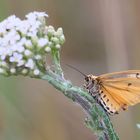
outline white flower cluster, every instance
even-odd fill
[[[9,17],[0,23],[0,74],[7,75],[7,76],[12,75],[17,75],[19,74],[28,75],[32,77],[39,76],[41,75],[41,73],[45,72],[45,68],[46,54],[52,51],[58,51],[61,47],[65,40],[65,37],[64,37],[62,28],[58,28],[56,32],[53,26],[47,26],[46,23],[46,17],[48,17],[47,13],[41,12],[33,12],[26,15],[26,20],[22,20],[13,15]]]

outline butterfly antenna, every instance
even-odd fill
[[[72,66],[68,64],[66,64],[67,66],[77,71],[83,75],[85,77],[87,77],[87,75],[82,72],[78,69],[73,66]]]

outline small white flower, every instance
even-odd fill
[[[62,48],[61,47],[58,43],[55,47],[58,49]]]
[[[20,53],[24,52],[25,49],[24,46],[23,47],[19,41],[18,43],[13,45],[12,47],[13,51],[16,51]]]
[[[14,15],[11,16],[6,19],[7,20],[6,23],[7,21],[6,29],[12,29],[19,25],[21,22],[21,20]]]
[[[6,26],[5,22],[6,24],[5,20],[1,22],[0,25],[0,31],[1,35],[2,33],[5,34],[6,32]]]
[[[44,38],[40,38],[38,41],[38,46],[41,47],[45,47],[43,46],[47,45],[48,41],[48,39]]]
[[[50,47],[46,47],[45,50],[46,52],[50,52],[51,50],[51,48]]]
[[[40,71],[37,69],[36,68],[33,72],[35,76],[36,74],[36,76],[40,74]]]
[[[0,52],[1,60],[6,60],[4,59],[8,56],[11,56],[12,54],[12,48],[11,50],[10,46],[3,46],[5,47],[0,47]]]
[[[28,70],[24,68],[21,73],[23,74],[27,74],[28,72]]]
[[[21,60],[17,62],[17,66],[19,67],[24,65],[25,64],[25,60]]]
[[[62,34],[60,38],[61,44],[63,44],[65,40],[65,36],[63,35]]]
[[[42,59],[41,54],[40,56],[39,54],[35,56],[35,59],[38,60]]]
[[[2,47],[0,47],[0,56],[1,60],[5,60],[6,56],[7,56],[7,52],[6,48]]]
[[[14,40],[20,40],[20,35],[18,34],[16,34],[14,38],[16,39]]]
[[[59,43],[59,39],[56,37],[52,37],[51,40],[52,41],[57,44]]]
[[[51,35],[55,34],[55,31],[53,26],[48,26],[48,28],[46,28],[46,30],[47,34]]]
[[[19,62],[23,57],[23,55],[16,52],[15,53],[14,51],[13,56],[10,57],[10,62]]]
[[[30,27],[30,25],[28,21],[26,20],[24,20],[20,23],[22,24],[18,24],[20,25],[16,27],[17,32],[18,31],[23,35],[25,35],[29,29]]]
[[[0,63],[0,67],[5,68],[9,68],[8,63],[4,62],[6,61],[1,61]]]
[[[34,21],[36,22],[31,21],[30,23],[31,27],[29,28],[29,32],[32,32],[37,31],[41,24],[41,22],[39,21]]]
[[[15,42],[15,36],[17,35],[17,31],[16,33],[15,29],[11,29],[5,36],[5,39],[9,41],[14,40]]]
[[[30,56],[32,53],[30,50],[26,49],[24,52],[25,56]]]
[[[24,52],[25,48],[22,46],[17,46],[17,51],[20,53]]]
[[[26,41],[25,37],[24,39],[23,37],[21,40],[17,42],[13,45],[10,47],[8,48],[12,48],[10,49],[14,51],[12,52],[18,51],[20,53],[24,52],[25,48],[24,49],[24,44]]]
[[[14,45],[19,39],[20,41],[20,35],[16,33],[14,36],[9,37],[9,43],[10,45]]]
[[[32,48],[32,42],[29,40],[28,39],[25,43],[25,46],[29,48]]]
[[[4,69],[0,68],[0,73],[4,73],[6,71]]]
[[[48,17],[48,15],[44,12],[32,12],[26,15],[26,17],[27,19],[34,20],[38,17]]]
[[[7,55],[1,55],[1,60],[5,60],[6,56]]]
[[[27,32],[26,36],[27,35],[29,37],[33,38],[37,37],[37,30],[35,30],[31,32]]]
[[[10,72],[14,74],[15,72],[16,74],[16,69],[15,68],[11,68],[10,71]]]
[[[26,62],[25,66],[31,69],[34,69],[35,63],[34,65],[34,61],[30,58],[29,60],[28,58],[27,64]]]
[[[9,66],[8,65],[5,61],[1,61],[0,64],[0,66],[5,67]]]
[[[60,26],[60,28],[58,28],[54,35],[58,37],[61,37],[59,36],[63,35],[63,30]]]
[[[51,47],[53,43],[50,41],[48,42],[48,46],[50,46]]]
[[[23,36],[19,42],[17,42],[21,45],[24,45],[27,41],[28,40],[24,37]]]

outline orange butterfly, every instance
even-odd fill
[[[98,76],[89,75],[85,76],[86,83],[85,84],[86,89],[88,89],[89,93],[100,103],[107,112],[107,113],[111,115],[116,114],[122,109],[122,110],[126,110],[128,106],[134,105],[138,103],[140,103],[140,70],[127,70],[129,71],[124,71],[120,72],[110,73]]]
[[[98,103],[100,103],[107,113],[111,115],[118,114],[119,111],[121,110],[125,110],[130,106],[140,103],[140,70],[131,70],[119,72],[104,74],[99,76],[95,76],[91,74],[90,75],[86,75],[74,67],[70,65],[67,65],[70,67],[80,72],[81,74],[85,76],[85,80],[86,82],[84,85],[85,87],[89,92],[95,99]]]

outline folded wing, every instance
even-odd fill
[[[140,79],[139,74],[140,76],[140,70],[132,70],[128,71],[115,73],[112,73],[99,76],[99,78],[101,82],[101,103],[107,111],[108,113],[113,114],[118,113],[121,109],[126,110],[128,106],[138,104],[136,103],[140,103]]]

